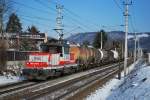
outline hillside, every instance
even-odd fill
[[[91,44],[92,44],[95,37],[96,36],[96,32],[87,32],[85,33],[81,33],[75,34],[67,38],[68,41],[77,43],[81,44],[85,41],[89,41],[90,43]],[[146,49],[150,51],[150,32],[146,32],[142,33],[137,33],[137,35],[140,39],[140,44],[141,48],[142,48]],[[109,42],[110,41],[112,41],[116,40],[120,41],[121,39],[121,41],[124,40],[124,32],[122,31],[110,31],[112,32],[107,32]],[[133,47],[134,43],[134,39],[133,39],[134,37],[134,33],[129,33],[128,40],[129,42],[128,47],[131,49],[133,49],[134,45]]]

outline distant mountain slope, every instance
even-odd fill
[[[82,44],[84,41],[89,41],[90,43],[91,44],[92,44],[94,39],[96,35],[96,32],[88,32],[84,33],[79,33],[71,36],[67,38],[68,41]],[[110,41],[115,40],[120,40],[124,39],[124,32],[120,31],[110,31],[112,32],[107,32],[108,36],[108,40],[112,40]]]
[[[88,32],[84,33],[81,33],[75,34],[67,38],[68,41],[82,44],[84,41],[89,41],[90,43],[91,44],[92,44],[94,39],[96,35],[96,32]],[[144,33],[137,33],[138,37],[140,37],[140,44],[142,48],[149,49],[150,51],[150,32],[146,32]],[[118,40],[123,40],[124,42],[124,39],[125,35],[123,31],[110,31],[112,32],[107,32],[108,38],[109,41]],[[130,49],[133,49],[134,45],[134,39],[133,41],[134,35],[134,33],[129,33],[128,38],[129,43],[128,45]]]
[[[71,36],[67,38],[68,41],[77,43],[81,44],[85,41],[89,41],[90,43],[91,44],[92,44],[94,39],[96,35],[96,32],[88,32],[86,33],[79,33]]]

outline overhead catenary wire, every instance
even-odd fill
[[[26,18],[26,19],[30,20],[31,23],[33,21],[39,22],[40,21],[41,23],[38,23],[37,25],[41,24],[43,22],[44,23],[45,21],[50,21],[50,20],[52,21],[55,22],[56,21],[48,18],[39,17],[39,16],[31,16],[31,15],[21,15],[21,14],[18,15],[22,18]],[[69,27],[69,25],[66,25],[66,27]],[[41,22],[41,21],[43,21]],[[49,27],[49,28],[51,28]],[[44,24],[45,25],[45,24]]]
[[[90,26],[95,26],[98,30],[99,28],[99,26],[95,24],[89,20],[88,20],[84,18],[83,18],[77,14],[66,8],[64,8],[66,12],[67,12],[71,15],[79,19],[83,19],[83,21],[88,22],[89,22]]]
[[[138,50],[138,53],[139,53],[139,43],[141,43],[139,42],[139,39],[137,35],[138,30],[137,30],[136,23],[135,23],[135,17],[133,11],[131,12],[132,13],[132,16],[131,15],[129,17],[130,19],[131,28],[134,34],[134,44],[135,46],[134,46],[134,64],[136,61],[137,60],[137,57],[140,57],[136,55],[139,55],[139,54],[137,54],[137,50]],[[133,7],[133,6],[132,6]],[[133,9],[133,8],[132,9]]]
[[[36,20],[35,20],[25,17],[22,16],[21,18],[22,20],[30,22],[33,26],[34,23],[38,23],[36,24],[45,26],[50,27],[50,25],[48,24],[44,24],[46,23],[39,22]]]
[[[131,15],[129,17],[130,21],[129,19],[130,23],[131,29],[133,32],[136,32],[135,24],[133,23],[133,19]]]
[[[84,28],[88,29],[88,30],[94,27],[97,27],[95,29],[99,29],[99,25],[94,24],[94,23],[89,20],[87,20],[87,19],[80,16],[74,12],[70,10],[65,7],[64,8],[64,16],[69,17],[70,17],[70,19],[74,22],[79,24],[78,27],[80,24],[81,28],[83,26]],[[49,1],[53,4],[55,4],[56,6],[57,2],[51,0],[47,0]],[[89,22],[88,25],[86,25],[82,22],[81,21],[81,20],[87,22]],[[82,25],[82,26],[81,26],[81,25]],[[93,30],[93,29],[92,29],[92,30]]]
[[[133,7],[134,7],[132,4],[132,11],[130,12],[131,14],[129,17],[130,21],[129,19],[131,26],[131,27],[133,31],[133,32],[137,32],[137,27],[135,21],[136,23],[135,18],[135,16],[133,11]],[[134,3],[133,1],[132,3]]]
[[[75,18],[71,17],[67,14],[65,13],[64,17],[70,18],[71,19],[73,23],[75,23],[79,26],[87,30],[90,30],[88,29],[93,30],[92,27],[86,25]]]
[[[113,0],[117,7],[123,12],[123,9],[120,5],[117,0]]]
[[[50,28],[51,26],[47,24],[36,21],[34,21],[31,19],[29,19],[25,17],[21,17],[23,21],[30,23],[32,25],[38,24],[40,26],[41,25],[47,28],[46,30],[50,32],[54,31],[51,29]],[[26,28],[29,28],[27,27],[31,25],[26,25],[25,24]],[[37,27],[38,27],[38,26],[37,25]]]
[[[68,26],[67,24],[69,24],[70,27],[71,25],[74,26],[79,26],[86,31],[95,31],[95,29],[99,29],[100,28],[98,24],[97,26],[95,23],[90,22],[91,20],[86,21],[88,20],[87,19],[80,16],[69,9],[68,10],[65,6],[64,9],[64,18],[66,18],[68,19],[64,22],[65,24],[64,25]],[[39,12],[40,10],[40,13],[46,13],[44,14],[51,13],[47,10],[42,9],[35,7],[31,6],[24,3],[22,3],[18,1],[11,1],[13,2],[17,5],[25,7],[28,9],[35,10],[33,11],[37,11]],[[32,0],[34,1],[38,4],[53,11],[57,10],[53,8],[52,7],[47,5],[44,1],[40,0]],[[30,17],[41,20],[46,21],[55,21],[53,20],[48,20],[49,18],[40,17],[35,15],[35,16],[24,15],[27,17]],[[54,4],[58,4],[56,2],[52,0],[47,0]],[[90,23],[86,24],[84,22],[84,21],[88,22]],[[67,23],[65,23],[67,21],[69,22]]]
[[[18,14],[21,16],[27,17],[33,19],[37,19],[43,21],[51,21],[55,22],[55,20],[47,18],[45,18],[37,16],[26,15]]]
[[[18,6],[22,6],[28,9],[33,10],[39,12],[40,11],[42,13],[46,13],[44,14],[49,13],[51,13],[49,11],[40,9],[39,8],[35,8],[32,6],[26,5],[26,4],[14,1],[10,1],[13,2],[15,4],[20,5]]]
[[[68,22],[73,24],[72,25],[76,24],[76,26],[79,26],[87,30],[91,29],[91,27],[82,23],[82,22],[73,17],[69,16],[66,12],[65,10],[63,13],[64,15],[62,16],[69,18],[67,19],[71,19],[72,22]],[[54,8],[50,7],[49,7],[44,3],[40,1],[34,0],[35,1],[39,4],[49,9],[50,8],[54,11],[56,11]],[[53,2],[50,0],[48,0],[52,2],[52,3],[56,5],[58,3],[54,2]],[[65,9],[66,9],[66,8],[65,7]]]
[[[54,21],[54,20],[47,18],[40,17],[35,15],[33,16],[31,16],[31,14],[28,15],[20,14],[21,13],[17,14],[22,16],[21,17],[24,21],[26,16],[26,21],[29,20],[32,22],[32,21],[36,19],[36,23],[39,21]],[[44,10],[30,6],[19,2],[13,1],[12,1],[14,4],[24,7],[31,10],[38,11],[38,12],[41,11],[39,12],[46,14],[51,12]],[[37,24],[40,25],[41,25],[41,23]],[[23,19],[23,17],[24,17],[24,18]],[[27,20],[27,18],[28,18],[28,19]],[[45,26],[45,25],[44,24],[44,26]],[[50,28],[50,27],[49,26],[49,28]]]
[[[19,14],[19,15],[21,19],[25,19],[29,21],[30,19],[30,22],[35,21],[36,23],[40,21],[41,22],[37,24],[37,26],[48,21],[52,21],[55,22],[55,20],[48,18],[46,18],[34,15],[28,14],[29,15],[25,14]],[[45,27],[45,24],[44,25]],[[49,26],[49,28],[50,28],[50,27]]]
[[[47,6],[43,1],[37,0],[33,0],[44,7],[49,9],[56,13],[56,9],[52,8],[53,7]]]

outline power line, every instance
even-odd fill
[[[90,26],[93,26],[91,27],[96,26],[96,29],[99,29],[99,26],[93,23],[89,23],[91,22],[90,21],[85,19],[86,18],[83,18],[77,14],[73,12],[65,7],[64,6],[64,11],[65,15],[63,16],[70,17],[72,21],[75,21],[73,22],[80,24],[77,26],[81,25],[88,29],[92,29],[91,28]],[[88,25],[91,25],[89,26],[88,26],[84,24],[80,21],[78,21],[81,20],[86,22],[89,22]],[[56,5],[58,3],[51,0],[49,0],[50,2]],[[67,15],[69,14],[72,16]],[[79,20],[78,20],[78,19],[79,19]]]
[[[79,21],[75,18],[70,16],[65,12],[67,11],[62,12],[65,14],[62,16],[69,18],[67,19],[71,19],[74,23],[72,23],[74,25],[76,22],[77,26],[83,27],[87,29],[88,29],[92,28],[88,26]],[[47,0],[56,5],[59,4],[51,0]],[[41,2],[39,2],[37,1],[39,3],[44,6],[47,6]],[[64,9],[66,9],[65,6]],[[48,6],[47,8],[49,8]],[[70,23],[72,22],[68,22]],[[54,12],[54,9],[53,10]],[[55,9],[55,11],[56,11],[56,10]],[[68,11],[69,13],[69,10]],[[70,12],[71,14],[71,11]],[[75,14],[74,13],[74,15],[75,15]],[[81,19],[81,18],[80,17],[80,19]],[[35,1],[36,1],[36,0],[35,0]]]
[[[38,3],[47,8],[49,8],[53,10],[54,11],[56,11],[56,9],[49,7],[42,2],[41,1],[33,0],[37,2],[38,2]],[[56,2],[52,2],[54,4],[58,4]],[[73,20],[75,19],[70,18]],[[68,9],[64,8],[65,9],[67,10]],[[65,16],[67,15],[66,13]],[[73,21],[76,22],[78,21]],[[46,6],[47,6],[48,7],[46,7]],[[69,11],[70,10],[68,10],[68,11]],[[70,11],[70,13],[71,13],[71,12]],[[81,23],[80,24],[81,26]]]
[[[82,21],[81,17],[78,21],[78,18],[73,17],[69,15],[68,14],[65,10],[64,12],[64,17],[66,17],[71,20],[72,20],[72,22],[76,23],[78,27],[79,26],[82,27],[88,30],[90,29],[91,30],[95,29],[92,27],[94,26],[90,26],[89,27],[90,23],[87,24],[89,25],[87,25],[80,21],[81,19]],[[88,22],[90,21],[86,21]]]
[[[57,5],[57,2],[51,0],[47,0],[49,1],[53,4]]]
[[[34,21],[33,19],[30,19],[26,17],[21,16],[23,17],[20,18],[31,23],[37,23],[38,25],[42,25],[50,27],[49,26],[48,24],[44,24],[40,22],[36,21],[38,20]]]
[[[69,17],[75,24],[76,22],[78,26],[79,24],[79,26],[89,30],[89,29],[93,30],[91,27],[86,25],[74,18],[70,17]]]
[[[53,8],[46,5],[46,4],[39,0],[33,0],[36,2],[46,8],[48,8],[53,11],[56,12],[56,9]]]
[[[19,5],[20,7],[20,5],[31,10],[34,10],[39,12],[40,11],[42,13],[51,13],[45,10],[43,10],[36,8],[33,7],[19,2],[14,1],[10,1],[13,2],[15,4]]]
[[[37,21],[33,21],[32,19],[29,19],[25,17],[21,17],[21,19],[27,22],[31,23],[31,25],[36,24],[34,23],[38,24],[35,26],[41,25],[45,27],[46,28],[47,26],[47,29],[45,30],[53,31],[48,29],[51,27],[51,26],[47,24],[42,23]],[[26,26],[28,26],[27,24]],[[30,25],[29,24],[29,26],[30,26]]]
[[[89,22],[88,24],[93,27],[93,26],[96,26],[97,29],[99,29],[98,25],[95,24],[90,21],[84,18],[83,18],[80,16],[74,13],[75,13],[68,9],[67,8],[64,8],[65,9],[66,13],[68,12],[69,14],[77,18],[78,19],[85,21],[85,22]],[[90,22],[91,22],[91,23]]]
[[[135,26],[134,22],[133,24],[133,19],[131,15],[129,16],[130,20],[130,24],[133,32],[135,32],[136,31]]]
[[[113,0],[117,7],[122,11],[123,11],[123,10],[119,4],[117,0]]]
[[[55,22],[56,21],[48,18],[45,18],[37,16],[33,16],[18,14],[21,16],[27,17],[33,19],[33,18],[36,19],[44,21],[51,21]]]
[[[73,12],[65,7],[64,6],[64,10],[74,16],[80,19],[83,19],[83,18],[77,14]],[[57,3],[51,0],[48,1],[50,1],[54,4],[58,4]],[[85,19],[84,17],[84,21]],[[96,24],[96,26],[97,26],[97,25]]]
[[[137,29],[135,28],[136,27],[136,24],[133,22],[133,16],[134,16],[133,12],[132,12],[132,16],[129,17],[130,18],[130,24],[131,24],[131,27],[134,33],[134,64],[135,64],[137,58],[137,53],[136,53],[138,48],[138,51],[139,51],[139,39],[137,38]],[[134,20],[136,20],[134,19]],[[138,53],[139,53],[139,52]]]
[[[39,12],[40,10],[40,12],[44,13],[48,14],[46,13],[51,13],[45,10],[43,10],[36,8],[33,7],[19,2],[11,1],[15,4],[20,5],[29,9],[34,10]],[[23,15],[19,14],[20,15],[27,18],[27,17],[32,19],[32,20],[30,20],[32,23],[33,19],[35,19],[36,19],[44,21],[54,21],[54,20],[46,18],[44,18],[36,16],[32,17],[34,16]],[[25,18],[24,17],[24,19],[25,19]],[[40,23],[39,22],[39,24],[40,24]]]
[[[32,16],[30,15],[31,16],[27,15],[18,14],[22,17],[20,18],[23,18],[28,21],[32,22],[32,21],[36,20],[37,23],[39,20],[42,21],[51,21],[55,22],[56,21],[48,18],[45,18],[37,16]],[[70,25],[65,25],[68,27]],[[40,24],[39,22],[38,24]],[[45,24],[44,23],[44,25],[45,25]]]
[[[133,11],[131,11],[132,15],[130,17],[129,15],[131,27],[134,33],[136,31],[137,33],[137,30],[135,20],[135,16]],[[132,6],[132,10],[133,8],[135,6]]]

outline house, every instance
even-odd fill
[[[9,49],[15,49],[20,50],[22,46],[20,46],[24,43],[22,42],[27,42],[28,46],[29,45],[31,44],[32,45],[30,46],[35,45],[35,47],[39,47],[40,44],[46,42],[47,42],[47,37],[46,33],[39,33],[35,34],[24,32],[20,33],[6,33],[4,34],[4,38],[8,41],[9,47]],[[1,34],[0,37],[2,37]]]

